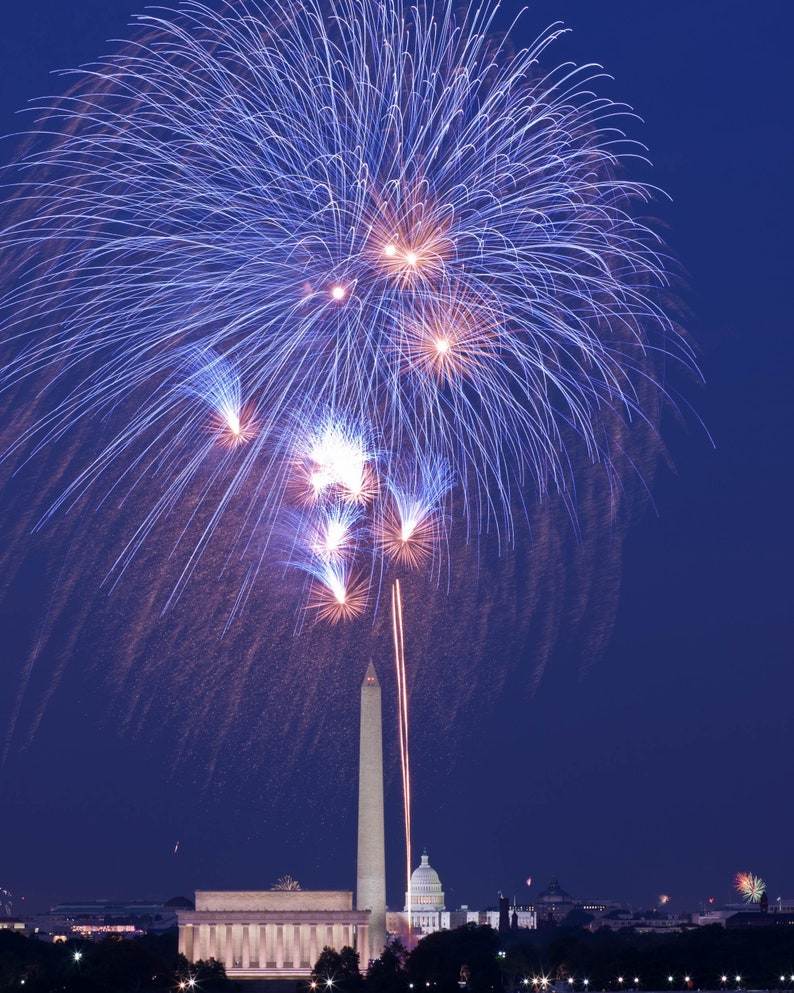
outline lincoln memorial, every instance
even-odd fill
[[[191,962],[213,958],[223,963],[230,978],[306,979],[325,945],[339,950],[344,946],[355,947],[364,968],[369,960],[369,910],[353,910],[352,892],[348,891],[195,891],[195,911],[178,911],[179,951]]]

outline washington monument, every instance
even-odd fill
[[[370,660],[361,689],[359,773],[358,839],[356,903],[357,910],[370,910],[369,947],[373,958],[380,955],[386,943],[386,923],[384,813],[381,690],[373,664]]]

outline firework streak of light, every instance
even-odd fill
[[[407,934],[407,949],[411,949],[412,927],[412,888],[411,884],[412,870],[411,837],[411,794],[408,726],[408,698],[404,643],[404,636],[401,589],[399,579],[392,584],[392,609],[393,635],[398,695],[398,721],[401,769],[402,775],[406,868]]]

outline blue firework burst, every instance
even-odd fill
[[[299,519],[315,535],[319,521],[345,520],[344,502],[356,502],[356,556],[370,555],[362,574],[379,577],[392,559],[416,567],[431,561],[453,512],[466,517],[468,534],[493,525],[512,542],[516,505],[572,488],[571,445],[612,472],[610,418],[645,419],[647,386],[658,388],[657,358],[668,355],[691,365],[690,352],[658,300],[666,284],[664,247],[638,213],[654,191],[624,177],[624,160],[637,152],[621,131],[628,110],[592,93],[596,69],[565,66],[544,75],[537,66],[559,27],[518,52],[493,37],[494,3],[458,18],[449,3],[416,7],[400,0],[343,0],[330,12],[313,0],[282,14],[249,0],[212,10],[199,2],[140,18],[139,39],[77,77],[70,95],[46,107],[35,146],[18,166],[12,217],[0,237],[0,248],[12,262],[0,311],[5,335],[20,346],[2,374],[3,389],[43,379],[50,406],[7,452],[39,450],[86,422],[102,423],[105,440],[58,495],[48,516],[96,486],[133,488],[140,474],[159,477],[162,492],[117,560],[120,569],[201,473],[200,498],[214,502],[188,555],[184,580],[221,525],[246,549],[254,532],[283,538]],[[301,566],[343,605],[353,563],[313,552]]]

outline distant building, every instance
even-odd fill
[[[566,916],[578,906],[567,891],[563,890],[554,876],[548,886],[535,898],[534,905],[539,929],[559,925]]]
[[[725,923],[728,918],[737,912],[732,909],[717,909],[693,915],[692,921],[700,927],[704,926],[719,925],[725,928]]]
[[[727,930],[744,929],[751,929],[777,927],[787,927],[794,930],[794,913],[777,912],[761,913],[750,911],[741,911],[726,918],[724,926]]]
[[[55,905],[47,914],[37,915],[29,920],[42,937],[49,935],[65,940],[75,937],[86,939],[100,938],[112,933],[126,938],[140,936],[147,932],[168,930],[177,926],[177,908],[192,905],[184,898],[178,897],[167,902],[135,901],[126,902],[101,900],[68,902]]]
[[[639,934],[658,933],[678,933],[691,930],[696,926],[689,918],[673,914],[661,914],[655,911],[634,913],[618,909],[605,914],[592,923],[591,929],[603,928],[615,931],[620,930],[630,929]]]
[[[779,923],[788,923],[790,919],[794,919],[794,900],[780,897],[772,901],[766,901],[761,904],[731,903],[719,908],[693,915],[693,921],[699,926],[706,926],[717,924],[727,928],[727,921],[734,919],[731,927],[764,927],[775,926]]]

